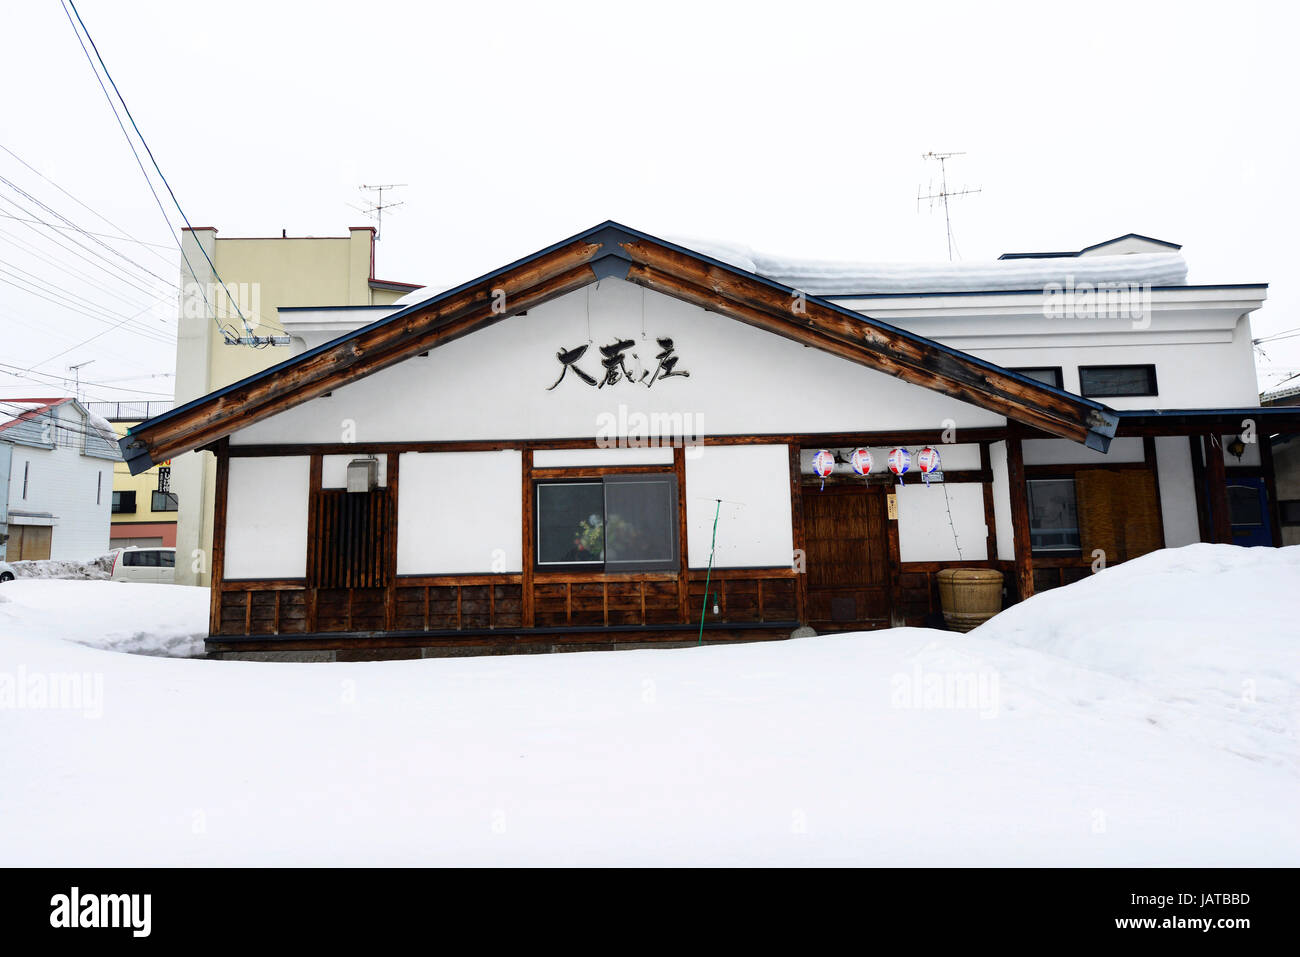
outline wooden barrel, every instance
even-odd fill
[[[1000,570],[979,568],[944,568],[937,573],[938,585],[945,623],[950,630],[968,632],[991,618],[1002,609],[1003,574]]]

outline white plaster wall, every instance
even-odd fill
[[[1185,436],[1156,437],[1157,477],[1166,547],[1178,547],[1201,541],[1189,442]]]
[[[900,559],[904,562],[962,560],[983,560],[987,558],[987,530],[984,518],[983,485],[976,483],[935,483],[928,485],[908,485],[894,488],[897,495]]]
[[[999,560],[1015,560],[1014,547],[1007,449],[1005,441],[990,443],[990,462],[997,542],[997,556]]]
[[[400,459],[398,514],[397,575],[505,572],[516,573],[522,571],[522,455],[516,450],[497,451],[441,453],[404,453]]]
[[[574,467],[581,466],[603,467],[645,465],[673,465],[674,451],[672,447],[567,449],[559,450],[535,450],[533,460],[534,468]]]
[[[708,566],[717,498],[724,500],[718,515],[715,567],[732,568],[741,567],[790,566],[793,560],[792,521],[788,446],[782,445],[760,445],[752,446],[712,446],[704,448],[701,456],[686,461],[688,560],[692,568]]]
[[[227,505],[227,520],[223,576],[228,579],[300,578],[306,575],[310,458],[306,456],[288,457],[232,458],[229,463],[229,481]]]
[[[631,421],[639,415],[674,423],[692,435],[941,428],[944,420],[952,417],[960,427],[1000,426],[1004,417],[651,291],[644,292],[647,341],[640,338],[643,291],[632,284],[608,279],[590,290],[590,336],[597,346],[618,338],[637,339],[629,365],[654,365],[655,337],[672,337],[680,360],[677,369],[691,374],[662,380],[651,387],[624,382],[601,389],[586,386],[570,371],[554,390],[547,391],[562,371],[555,353],[588,342],[587,289],[571,294],[416,357],[240,431],[231,437],[232,443],[338,442],[340,421],[352,420],[358,445],[381,441],[419,441],[596,436],[612,422]],[[596,347],[578,364],[593,376],[600,368]]]
[[[113,472],[113,461],[82,455],[76,448],[58,447],[47,449],[13,444],[9,478],[10,525],[29,524],[17,511],[48,512],[55,516],[51,538],[51,559],[86,560],[105,554],[109,549]],[[28,466],[27,498],[22,497],[24,468]],[[49,524],[47,519],[31,524]]]

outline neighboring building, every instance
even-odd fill
[[[112,548],[138,546],[176,546],[178,498],[171,487],[169,462],[165,462],[133,477],[124,462],[114,465],[111,533],[110,544]],[[94,401],[85,403],[88,409],[108,421],[119,438],[130,428],[152,416],[161,414],[173,407],[172,401]]]
[[[38,559],[90,560],[108,552],[113,479],[112,464],[121,460],[111,427],[74,398],[0,398],[0,559],[11,561]]]
[[[1276,476],[1276,495],[1278,502],[1278,520],[1280,525],[1281,543],[1285,545],[1300,545],[1300,432],[1291,431],[1274,434],[1269,437]],[[1300,386],[1289,386],[1276,389],[1261,396],[1261,405],[1273,407],[1283,406],[1294,407],[1300,406]]]
[[[377,279],[374,274],[375,238],[373,227],[353,227],[346,237],[221,238],[213,227],[183,231],[181,275],[182,295],[177,348],[175,400],[180,405],[271,366],[290,353],[285,346],[254,347],[226,344],[227,335],[275,336],[283,333],[275,313],[284,306],[338,305],[365,306],[388,304],[420,286]],[[207,562],[192,560],[197,549],[204,556],[211,555],[214,466],[202,456],[185,454],[172,464],[171,489],[178,502],[176,546],[183,560],[177,562],[177,583],[208,584]],[[209,258],[226,286],[223,290],[209,266]],[[245,331],[239,313],[249,322]]]
[[[1021,255],[994,263],[879,266],[779,261],[743,250],[688,248],[609,222],[434,297],[411,296],[374,322],[375,310],[280,310],[287,327],[304,331],[294,357],[132,429],[120,445],[133,473],[196,449],[214,453],[217,503],[209,650],[217,654],[300,654],[344,658],[406,657],[478,648],[497,652],[784,637],[803,624],[822,632],[926,623],[938,612],[937,572],[951,566],[1001,569],[1011,602],[1167,545],[1255,540],[1272,526],[1234,528],[1230,468],[1255,468],[1266,486],[1273,473],[1252,436],[1300,429],[1300,410],[1258,407],[1248,315],[1265,300],[1265,284],[1187,285],[1184,257],[1171,244],[1132,235],[1073,254]],[[943,473],[927,486],[916,473],[925,445],[941,451]],[[891,449],[911,452],[912,470],[898,480],[885,469]],[[850,468],[854,449],[869,449],[875,465],[865,477]],[[826,477],[813,473],[819,450],[835,461]]]

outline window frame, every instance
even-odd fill
[[[161,492],[155,489],[151,491],[151,512],[178,512],[178,498],[176,493],[170,492]],[[164,496],[164,502],[169,498],[174,505],[170,508],[157,506],[158,496]]]
[[[1027,476],[1025,480],[1027,521],[1029,528],[1031,558],[1038,557],[1044,558],[1055,557],[1076,557],[1082,555],[1082,530],[1080,524],[1078,510],[1078,491],[1074,473]],[[1073,546],[1053,547],[1033,545],[1033,534],[1034,536],[1031,486],[1036,482],[1069,482],[1074,491],[1075,517],[1075,532],[1079,539],[1079,543]]]
[[[1039,382],[1043,381],[1029,374],[1036,371],[1049,371],[1053,373],[1055,381],[1051,383],[1044,383],[1052,386],[1058,389],[1064,390],[1063,377],[1063,366],[1046,366],[1014,367],[1007,367],[1009,371],[1034,379]]]
[[[136,514],[138,507],[136,497],[136,490],[113,490],[112,495],[111,510],[111,514]],[[129,508],[124,507],[124,498],[129,502]]]
[[[680,571],[682,531],[678,505],[680,493],[676,472],[671,468],[648,470],[635,468],[602,470],[594,475],[590,470],[577,468],[572,475],[560,475],[532,479],[532,548],[531,563],[535,574],[555,573],[628,576]],[[667,484],[669,490],[669,519],[667,526],[670,538],[671,558],[664,560],[626,561],[610,561],[607,540],[603,541],[601,561],[563,562],[541,562],[542,528],[541,490],[544,486],[567,485],[594,485],[602,488],[602,529],[608,526],[608,497],[605,491],[610,485],[633,484],[644,482]]]
[[[1121,363],[1078,366],[1079,384],[1079,394],[1086,398],[1121,398],[1155,396],[1159,394],[1156,366],[1152,363]],[[1147,391],[1131,392],[1089,391],[1085,383],[1085,374],[1092,372],[1122,370],[1145,370],[1147,378]]]

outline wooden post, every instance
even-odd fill
[[[1021,440],[1017,434],[1011,433],[1006,440],[1007,450],[1008,476],[1012,519],[1016,585],[1019,599],[1023,601],[1034,594],[1034,585],[1027,488]]]
[[[381,565],[385,570],[385,615],[386,629],[391,631],[395,628],[397,584],[396,575],[399,525],[398,518],[400,466],[400,454],[395,452],[387,454],[387,513],[385,517],[388,524],[384,539],[386,553],[383,557]]]
[[[980,442],[980,470],[985,476],[982,480],[983,500],[986,529],[986,558],[990,561],[997,561],[998,553],[995,506],[993,493],[990,442]]]
[[[534,538],[534,499],[532,488],[533,450],[529,447],[521,450],[522,472],[522,521],[523,525],[521,579],[521,623],[523,628],[534,628],[534,598],[533,571],[535,543]]]
[[[224,557],[227,517],[229,474],[229,439],[222,439],[216,446],[216,477],[215,482],[212,550],[210,569],[210,612],[209,635],[214,636],[220,632],[221,618],[222,586],[224,575]],[[252,597],[251,593],[245,595],[245,600],[251,605]]]
[[[800,445],[796,444],[788,445],[791,492],[792,528],[793,549],[801,555],[802,560],[796,578],[796,617],[802,626],[807,624],[807,578],[804,524],[802,514],[802,486]]]
[[[323,456],[319,454],[312,454],[309,463],[308,520],[306,583],[306,630],[310,633],[315,633],[318,629],[317,605],[318,601],[318,581],[320,569],[320,558],[319,553],[321,537],[320,520],[320,505],[323,476]]]
[[[680,442],[673,447],[673,462],[678,496],[677,511],[679,546],[678,599],[678,620],[682,623],[689,623],[691,617],[689,607],[690,602],[689,589],[690,576],[688,543],[685,454],[685,438],[683,435]]]
[[[1207,475],[1209,504],[1211,515],[1212,541],[1217,543],[1232,544],[1231,524],[1227,494],[1226,477],[1221,436],[1215,431],[1206,434]]]

